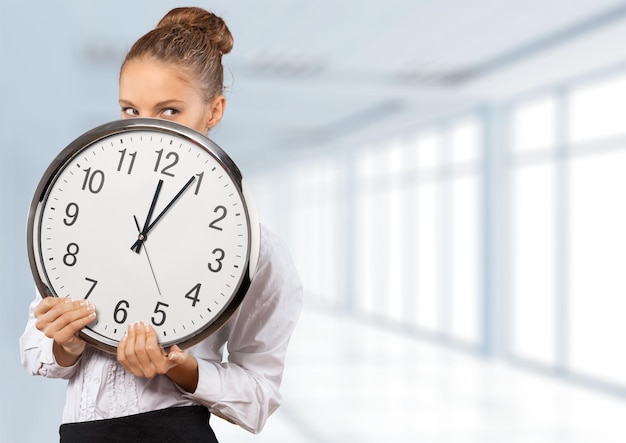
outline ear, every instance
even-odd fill
[[[206,129],[207,131],[217,125],[221,120],[223,116],[226,104],[225,96],[221,95],[217,97],[209,104],[207,109],[208,117],[206,121]]]

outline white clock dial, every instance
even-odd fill
[[[163,347],[193,344],[220,326],[241,301],[250,282],[258,251],[258,228],[250,199],[238,170],[229,158],[209,140],[171,122],[149,119],[133,119],[111,123],[86,134],[63,151],[45,175],[35,196],[29,220],[29,252],[34,273],[43,290],[53,296],[87,299],[97,307],[97,319],[81,332],[87,340],[104,350],[113,351],[131,323],[140,321],[153,326]]]

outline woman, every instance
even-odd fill
[[[208,423],[209,411],[256,433],[262,429],[267,418],[280,404],[279,388],[283,372],[286,349],[302,306],[302,287],[285,245],[274,235],[262,226],[259,264],[247,298],[225,325],[202,342],[184,351],[175,346],[167,353],[158,345],[155,333],[149,324],[138,323],[130,326],[125,337],[119,344],[116,357],[89,347],[77,333],[96,318],[95,307],[84,300],[36,296],[30,308],[30,318],[20,342],[23,365],[33,374],[69,380],[60,441],[76,442],[81,441],[217,441]],[[222,19],[200,8],[176,8],[165,15],[156,28],[139,39],[130,50],[121,68],[119,87],[119,101],[123,118],[154,117],[176,121],[205,134],[221,120],[225,107],[221,58],[232,49],[233,38]],[[227,360],[223,362],[224,346],[227,350]]]

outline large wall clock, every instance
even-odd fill
[[[31,203],[27,231],[28,254],[33,275],[41,295],[87,299],[96,306],[97,318],[81,331],[81,336],[89,343],[107,352],[115,351],[129,324],[139,321],[153,325],[161,345],[167,348],[175,344],[188,347],[207,337],[223,324],[243,300],[255,271],[260,245],[259,226],[250,192],[238,168],[229,156],[208,138],[184,126],[161,119],[135,118],[116,121],[95,128],[70,143],[52,162],[42,177]]]

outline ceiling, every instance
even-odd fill
[[[225,19],[235,37],[234,51],[225,57],[228,104],[224,122],[210,135],[241,163],[262,164],[297,154],[359,146],[378,137],[403,131],[425,122],[570,78],[626,62],[626,45],[614,43],[626,40],[626,1],[604,0],[390,0],[380,1],[330,0],[216,0],[195,3],[213,10]],[[3,53],[26,65],[39,63],[39,75],[31,74],[34,79],[41,79],[41,64],[46,63],[46,75],[57,80],[57,88],[45,87],[45,93],[77,96],[65,112],[76,112],[77,130],[116,118],[116,82],[120,62],[131,42],[152,27],[166,11],[182,2],[125,1],[113,0],[98,3],[70,0],[43,3],[34,8],[17,0],[2,0]],[[24,23],[41,32],[39,41],[24,43],[19,53],[11,51],[6,38],[24,30]],[[36,59],[25,54],[37,50]]]

